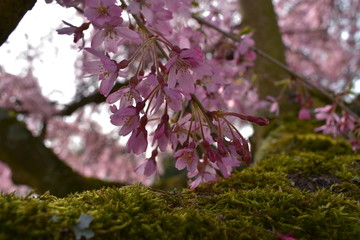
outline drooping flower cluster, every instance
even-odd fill
[[[246,34],[230,26],[236,26],[235,17],[231,17],[220,11],[231,7],[224,5],[221,9],[189,0],[134,0],[130,1],[120,0],[84,0],[82,6],[87,21],[79,27],[64,22],[68,27],[57,30],[61,34],[74,34],[74,43],[84,38],[84,32],[91,25],[95,30],[89,47],[80,46],[98,59],[85,64],[85,71],[90,74],[97,75],[100,82],[100,93],[104,95],[112,113],[110,120],[113,125],[120,127],[119,136],[130,136],[126,145],[129,152],[141,154],[152,148],[152,156],[139,165],[136,171],[148,176],[154,175],[156,171],[158,153],[171,148],[175,151],[175,167],[180,170],[187,169],[189,178],[195,178],[190,187],[196,187],[200,182],[216,180],[219,173],[227,178],[235,167],[239,166],[241,162],[248,163],[251,157],[248,142],[237,129],[237,120],[263,125],[269,123],[265,118],[242,114],[238,112],[251,113],[261,106],[251,82],[247,80],[247,69],[253,65],[256,55],[253,49],[254,43],[251,34]],[[328,113],[319,108],[316,112],[318,120],[326,119],[326,125],[317,130],[327,133],[332,132],[335,136],[338,131],[352,131],[354,119],[345,114],[341,119],[330,113],[324,119],[320,113]],[[222,29],[235,32],[241,39],[238,43],[225,38],[214,29],[201,27],[197,22],[187,20],[194,15],[201,16],[212,24]],[[312,104],[310,96],[299,100],[301,107],[299,119],[311,119],[310,108]],[[280,98],[269,97],[271,104],[270,111],[278,114]],[[66,6],[76,5],[76,1],[60,1]],[[117,82],[122,84],[121,88],[113,89]]]
[[[336,137],[338,135],[345,135],[349,136],[351,145],[352,145],[354,151],[360,149],[360,142],[358,139],[359,135],[358,130],[358,126],[356,126],[356,122],[355,118],[343,110],[340,116],[336,111],[337,109],[336,105],[327,105],[324,107],[320,107],[315,109],[315,118],[318,120],[325,120],[325,124],[315,129],[316,131],[320,131],[325,134],[331,134]]]
[[[221,108],[239,111],[235,106],[238,101],[242,101],[251,95],[250,86],[243,77],[247,68],[251,66],[256,54],[250,49],[254,44],[250,35],[244,35],[241,43],[227,42],[233,50],[233,55],[230,59],[224,51],[228,46],[206,52],[207,60],[202,49],[205,45],[205,38],[200,35],[196,28],[187,24],[177,26],[177,32],[173,27],[174,19],[191,16],[191,0],[175,1],[150,0],[142,1],[121,2],[121,6],[114,0],[84,0],[84,16],[89,20],[78,28],[64,21],[68,27],[58,30],[59,34],[74,34],[74,42],[84,38],[84,32],[91,24],[95,30],[90,47],[80,46],[98,59],[85,63],[84,68],[87,73],[98,76],[100,83],[100,93],[104,95],[111,106],[111,123],[120,127],[119,135],[124,136],[130,135],[126,146],[129,152],[141,154],[152,148],[152,155],[135,170],[147,176],[155,175],[157,167],[156,156],[171,147],[175,152],[174,156],[176,160],[175,167],[180,170],[187,168],[189,178],[196,178],[191,184],[192,189],[202,182],[217,180],[217,172],[226,177],[230,176],[233,168],[239,166],[241,162],[249,163],[251,156],[248,143],[235,126],[233,120],[236,118],[261,125],[269,123],[264,118],[217,110]],[[127,56],[117,56],[118,49],[125,46],[132,46]],[[112,89],[118,80],[126,83],[119,89]],[[123,16],[125,12],[131,18],[125,22]],[[188,35],[185,42],[181,33]],[[234,82],[240,78],[242,82]],[[214,34],[210,31],[206,34]]]

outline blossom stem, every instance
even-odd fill
[[[152,34],[148,29],[137,15],[133,14],[131,14],[140,28],[146,33],[149,35],[153,35]],[[166,60],[169,60],[169,58],[165,51],[163,49],[157,41],[155,43],[157,47],[163,56]],[[124,0],[120,0],[123,6],[127,7],[127,5]]]
[[[236,138],[234,135],[233,130],[237,133],[243,142],[247,142],[246,141],[244,138],[234,125],[227,120],[228,119],[223,118],[226,122],[229,127],[231,133],[234,139]],[[234,130],[230,129],[233,128],[233,129]]]
[[[148,111],[150,108],[153,98],[155,95],[157,91],[158,89],[159,91],[159,84],[158,86],[154,88],[151,92],[143,101],[145,102],[150,96],[150,99],[146,110],[145,113],[147,116]]]
[[[209,113],[208,112],[201,103],[199,99],[198,99],[196,95],[192,94],[191,95],[191,99],[199,108],[203,114],[204,117],[211,131],[211,134],[215,134],[217,137],[217,132],[216,128],[210,119],[207,113]]]
[[[136,50],[128,60],[129,64],[133,62],[140,52],[141,50],[146,49],[150,46],[152,45],[153,41],[153,39],[150,39],[150,38],[146,40],[140,45],[140,47],[136,49]]]

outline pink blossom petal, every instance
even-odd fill
[[[155,160],[150,158],[147,162],[144,169],[144,174],[145,176],[149,176],[153,175],[156,171],[156,169],[157,165]]]
[[[189,71],[187,71],[179,70],[177,75],[179,86],[179,87],[182,91],[186,93],[190,93],[190,94],[195,92],[195,90],[194,81],[192,76]]]
[[[109,94],[111,90],[114,85],[115,81],[117,77],[117,74],[115,73],[113,73],[110,77],[109,79],[105,79],[101,81],[100,88],[100,93],[105,96],[109,96],[107,95]]]
[[[116,31],[118,35],[126,39],[127,40],[135,42],[139,42],[140,41],[139,34],[136,32],[126,27],[116,27]]]
[[[74,33],[76,29],[77,28],[71,27],[67,27],[63,28],[56,30],[58,34],[65,34],[70,35]]]
[[[104,30],[101,30],[97,32],[94,36],[91,42],[91,48],[95,49],[101,47],[99,46],[103,43],[104,39]]]

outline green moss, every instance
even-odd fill
[[[175,194],[155,191],[139,185],[125,187],[121,189],[111,188],[102,189],[97,191],[89,191],[59,199],[49,195],[44,195],[37,198],[19,198],[12,195],[3,195],[0,199],[0,206],[1,212],[0,219],[1,239],[8,239],[75,239],[73,228],[82,212],[95,217],[89,227],[95,234],[94,239],[214,239],[218,238],[231,239],[276,239],[276,233],[287,233],[295,230],[294,236],[303,239],[355,239],[360,233],[358,222],[360,209],[358,202],[346,198],[341,194],[334,194],[330,191],[323,190],[312,193],[299,190],[285,184],[282,188],[276,188],[272,186],[233,189],[234,185],[226,185],[229,179],[198,191],[187,191]]]
[[[351,153],[351,146],[346,140],[339,138],[336,139],[330,136],[320,134],[314,132],[314,128],[319,127],[319,121],[302,121],[289,116],[284,116],[283,118],[273,121],[266,131],[265,138],[262,142],[261,147],[256,151],[255,159],[258,161],[269,156],[269,154],[283,152],[287,153],[294,150],[301,151],[310,151],[330,155]]]
[[[268,136],[268,149],[263,149],[266,154],[257,165],[234,173],[231,177],[215,183],[201,185],[195,191],[188,190],[168,192],[145,187],[138,184],[121,188],[105,188],[70,195],[64,198],[59,198],[46,194],[36,198],[27,197],[21,198],[10,195],[0,195],[0,239],[73,239],[80,238],[82,233],[75,229],[79,224],[79,217],[83,214],[94,216],[87,231],[94,233],[93,239],[278,239],[277,233],[286,234],[292,232],[292,236],[298,239],[357,239],[360,234],[360,205],[359,201],[360,191],[360,155],[349,152],[349,146],[342,140],[305,132],[298,134],[279,124]]]

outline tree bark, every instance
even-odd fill
[[[10,167],[13,174],[12,179],[15,184],[24,184],[29,186],[34,189],[37,193],[43,193],[47,191],[54,195],[62,197],[70,193],[103,187],[104,186],[122,186],[125,184],[107,182],[97,179],[84,177],[74,171],[54,154],[52,150],[46,147],[40,138],[34,137],[26,127],[24,123],[17,121],[15,115],[9,111],[0,108],[0,159]]]
[[[8,37],[13,31],[26,13],[27,11],[32,9],[36,2],[36,0],[1,0],[0,3],[0,46],[6,41]]]
[[[242,26],[251,28],[254,33],[253,37],[256,47],[280,62],[286,65],[285,52],[285,48],[281,38],[276,14],[271,0],[239,0],[240,10],[242,18]],[[253,72],[256,80],[255,84],[257,88],[260,99],[266,99],[267,96],[279,97],[282,88],[277,85],[278,82],[290,77],[287,71],[265,58],[258,55],[253,68]],[[262,127],[254,126],[254,134],[251,140],[252,146],[252,151],[255,152],[254,158],[256,162],[257,157],[256,152],[260,146],[268,127]],[[282,97],[280,106],[281,112],[296,112],[297,108],[293,101],[290,93],[285,91]]]
[[[240,11],[242,18],[242,25],[250,27],[254,32],[253,38],[257,47],[282,63],[286,65],[285,54],[285,49],[281,37],[274,8],[271,0],[239,0],[240,7]],[[289,77],[288,73],[283,69],[273,63],[258,55],[253,70],[257,77],[257,87],[260,97],[264,99],[269,95],[276,96],[280,92],[279,87],[276,87],[276,82],[285,78]]]

